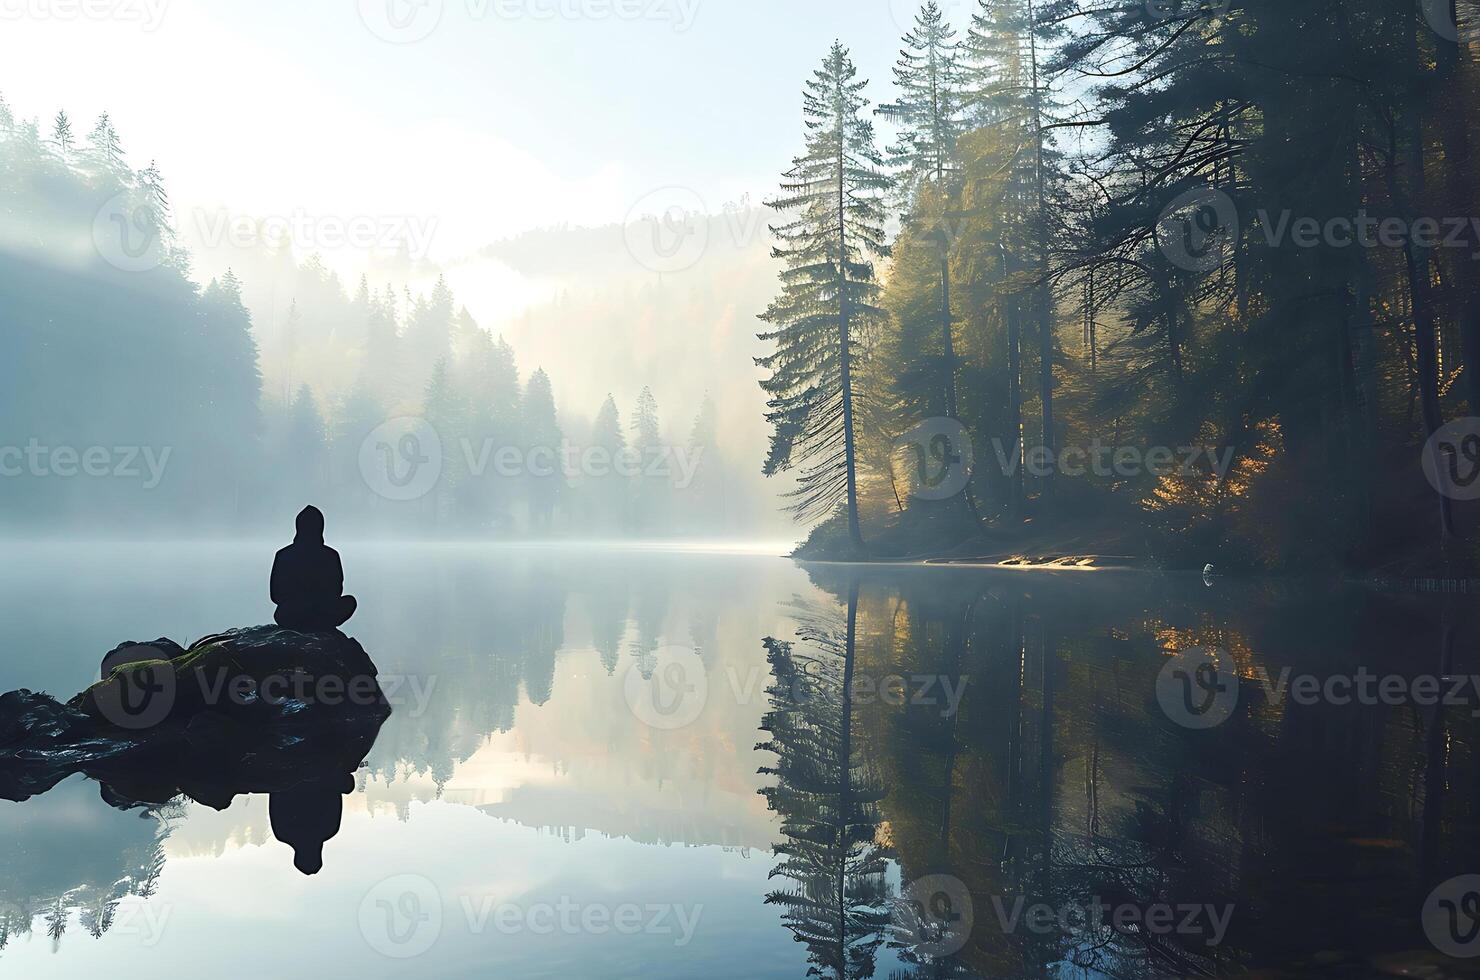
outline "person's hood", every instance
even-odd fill
[[[311,505],[306,507],[297,515],[295,542],[312,543],[324,543],[324,516],[318,508]]]

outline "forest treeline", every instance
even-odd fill
[[[795,513],[817,527],[804,554],[849,555],[1094,553],[1142,556],[1175,566],[1415,568],[1474,561],[1477,529],[1464,492],[1480,459],[1480,352],[1475,125],[1477,10],[1470,0],[1222,0],[1106,4],[1084,0],[980,0],[959,32],[930,0],[903,41],[892,100],[872,106],[846,48],[837,43],[805,85],[805,144],[772,202],[783,286],[763,318],[775,350],[762,360],[773,438],[766,472],[796,471]],[[887,122],[895,138],[885,147],[875,120]]]
[[[193,278],[190,255],[179,243],[163,178],[156,166],[132,170],[108,116],[80,137],[64,111],[48,126],[16,119],[0,99],[0,510],[6,523],[31,529],[65,525],[118,533],[169,526],[183,530],[275,528],[310,499],[329,509],[340,528],[434,534],[648,536],[724,528],[726,493],[713,404],[707,399],[676,425],[661,418],[656,400],[646,388],[626,412],[609,396],[594,419],[559,415],[552,379],[542,368],[522,374],[511,346],[476,323],[442,279],[424,296],[362,280],[350,291],[315,255],[299,262],[286,241],[267,244],[295,290],[283,323],[271,324],[276,362],[266,384],[258,339],[239,278],[229,271],[201,288]],[[429,459],[430,446],[381,445],[375,433],[384,423],[402,417],[424,418],[440,438],[440,476],[413,500],[393,491]]]

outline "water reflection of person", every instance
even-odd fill
[[[340,831],[344,796],[354,791],[355,781],[352,773],[338,776],[311,780],[269,795],[269,815],[272,832],[279,841],[294,849],[294,866],[305,875],[317,874],[323,867],[323,845]]]

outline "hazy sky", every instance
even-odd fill
[[[901,27],[915,12],[910,0],[252,0],[0,0],[0,88],[19,116],[49,118],[67,108],[80,137],[103,108],[112,113],[135,166],[158,160],[182,220],[201,220],[194,208],[266,215],[436,221],[430,255],[444,261],[499,237],[540,225],[621,221],[650,191],[670,184],[690,188],[714,211],[746,192],[763,198],[800,144],[800,86],[836,36],[851,46],[876,102],[887,95]],[[954,0],[954,20],[964,20],[966,0]]]

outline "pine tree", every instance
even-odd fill
[[[963,72],[955,30],[946,22],[936,0],[928,0],[917,16],[916,26],[903,38],[904,47],[894,71],[895,82],[902,95],[895,102],[880,106],[878,111],[901,127],[895,144],[890,150],[890,162],[899,172],[896,179],[907,209],[912,205],[921,185],[928,181],[942,182],[954,166],[957,140],[961,126]]]
[[[70,120],[65,111],[59,111],[54,121],[52,137],[51,142],[57,149],[59,155],[63,162],[69,162],[71,155],[74,141],[74,137]]]
[[[821,67],[807,83],[804,98],[806,149],[785,176],[781,195],[768,206],[793,218],[771,229],[779,241],[773,253],[785,263],[781,293],[761,318],[776,328],[759,336],[776,344],[776,352],[755,362],[771,373],[761,384],[769,397],[767,419],[774,429],[764,471],[769,476],[800,466],[802,471],[790,508],[803,521],[826,516],[845,506],[851,545],[860,552],[865,548],[859,519],[854,410],[855,363],[863,348],[862,336],[886,318],[877,304],[879,289],[871,257],[887,257],[881,196],[891,187],[875,144],[873,124],[861,115],[867,103],[848,52],[836,42]]]
[[[596,514],[599,522],[598,532],[619,533],[627,529],[629,488],[616,471],[619,459],[628,449],[614,398],[609,393],[598,412],[593,425],[592,446],[601,450],[611,469],[599,476],[587,474],[584,479],[592,486]]]
[[[462,446],[467,435],[467,408],[451,376],[450,364],[446,358],[439,358],[434,364],[425,390],[424,409],[426,421],[437,431],[443,450],[442,473],[437,485],[434,500],[434,520],[440,524],[444,518],[459,516],[456,505],[464,492],[468,478]]]
[[[525,387],[521,413],[522,436],[526,459],[531,464],[525,482],[531,525],[538,530],[550,530],[553,522],[554,510],[562,495],[564,483],[563,463],[561,456],[563,437],[559,426],[550,378],[542,369],[536,369]]]
[[[142,208],[150,225],[159,237],[160,247],[167,261],[182,273],[188,275],[189,256],[187,251],[179,246],[175,230],[172,206],[160,172],[155,162],[151,161],[148,167],[137,175],[138,190],[142,197]]]
[[[964,76],[954,29],[947,24],[935,0],[928,0],[918,15],[915,28],[904,38],[905,48],[895,69],[896,84],[903,94],[897,102],[880,108],[881,113],[895,120],[902,128],[890,158],[899,171],[911,241],[938,254],[939,282],[937,309],[938,332],[941,339],[938,367],[931,373],[942,394],[941,414],[956,421],[960,417],[951,290],[950,255],[955,229],[948,211],[953,194],[948,184],[959,171],[957,154]],[[961,497],[972,520],[977,519],[973,497],[969,492]]]
[[[713,398],[706,392],[691,428],[686,446],[693,471],[693,481],[684,489],[685,499],[690,502],[686,509],[693,529],[710,534],[728,529],[727,484],[724,462],[720,456],[718,412]]]
[[[632,422],[632,450],[639,463],[639,472],[634,490],[634,526],[640,532],[651,532],[657,522],[666,511],[666,486],[656,477],[648,476],[649,466],[662,452],[660,423],[656,400],[650,388],[644,386],[635,405]]]
[[[116,185],[124,185],[130,176],[118,135],[113,126],[109,115],[105,112],[100,116],[88,137],[85,160],[88,171],[98,180]]]

